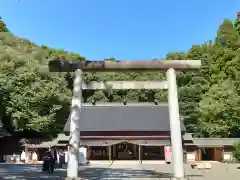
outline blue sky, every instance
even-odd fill
[[[1,0],[0,7],[0,14],[7,24],[10,30],[18,36],[25,37],[38,44],[59,48],[79,53],[90,60],[102,60],[109,57],[114,57],[117,59],[151,59],[164,57],[168,52],[188,50],[192,44],[199,44],[215,37],[217,28],[224,18],[234,19],[237,11],[240,11],[240,0],[199,0],[195,1],[185,0],[90,0]]]

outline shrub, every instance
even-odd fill
[[[240,162],[240,141],[238,142],[236,142],[233,147],[234,147],[233,154],[234,158],[239,162]]]

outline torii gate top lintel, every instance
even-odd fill
[[[177,71],[183,71],[196,70],[200,68],[201,64],[201,60],[134,60],[112,61],[90,61],[68,60],[60,60],[59,59],[55,60],[49,61],[49,65],[48,63],[50,73],[51,72],[73,72],[78,69],[80,69],[85,72],[105,72],[109,71],[113,72],[116,71],[166,71],[171,68],[175,69]]]

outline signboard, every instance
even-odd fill
[[[165,160],[165,162],[171,162],[172,160],[172,147],[170,146],[164,146]]]
[[[87,148],[83,147],[82,147],[80,148],[79,149],[79,164],[87,163],[86,162]],[[68,161],[68,155],[69,155],[68,151],[66,151],[64,152],[65,156],[65,163],[69,162]]]
[[[86,147],[82,147],[80,148],[79,149],[79,163],[82,164],[86,163],[87,149]]]
[[[196,156],[195,152],[187,152],[187,161],[195,161],[196,160]]]

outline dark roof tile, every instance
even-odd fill
[[[167,104],[154,105],[152,104],[132,104],[122,105],[124,104],[91,105],[83,104],[81,112],[80,125],[80,131],[170,131],[168,108]],[[70,124],[70,119],[69,117],[64,129],[65,132],[69,132]],[[182,124],[182,130],[184,131],[184,127]]]

